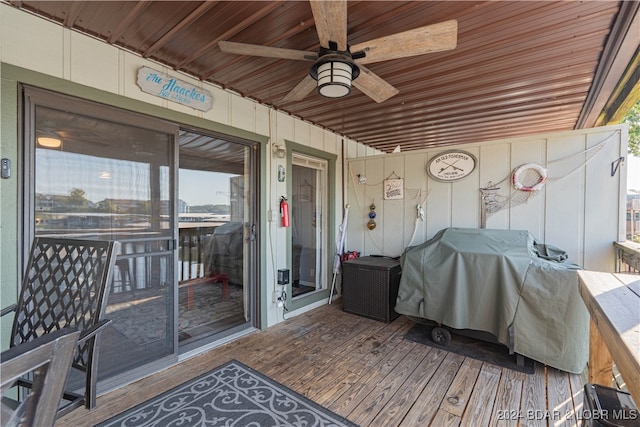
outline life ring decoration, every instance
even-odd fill
[[[540,190],[545,184],[547,180],[547,170],[539,164],[531,163],[527,163],[515,169],[513,173],[512,178],[513,186],[518,190],[528,192],[534,192]],[[533,185],[528,186],[523,184],[521,181],[522,174],[531,169],[536,171],[539,176],[538,181]]]

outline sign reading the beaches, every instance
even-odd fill
[[[143,92],[179,103],[192,108],[203,111],[208,111],[212,108],[213,98],[212,94],[207,90],[199,88],[188,83],[147,67],[142,67],[138,69],[137,84]]]

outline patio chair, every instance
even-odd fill
[[[79,329],[80,335],[72,366],[72,372],[80,371],[85,386],[72,388],[67,380],[62,405],[58,413],[58,418],[83,404],[88,410],[95,407],[96,397],[98,334],[110,321],[103,318],[105,312],[115,258],[119,250],[119,242],[70,239],[51,237],[39,237],[34,239],[17,303],[3,310],[0,315],[15,311],[10,340],[10,348],[33,340],[45,334],[70,326]],[[21,381],[21,385],[31,387],[27,381]]]
[[[1,353],[0,358],[0,389],[2,393],[1,416],[1,426],[11,426],[16,425],[25,426],[48,427],[54,426],[66,379],[73,359],[73,355],[80,332],[76,329],[70,327],[49,333],[35,339],[13,347]],[[21,403],[5,396],[6,391],[12,388],[20,378],[28,374],[32,374],[33,380],[33,385],[27,397]]]

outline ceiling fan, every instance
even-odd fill
[[[314,61],[309,74],[303,79],[283,98],[284,102],[303,100],[316,86],[320,95],[331,98],[339,98],[349,94],[352,85],[377,102],[382,102],[397,94],[397,89],[364,66],[365,64],[420,55],[428,53],[454,49],[457,44],[457,20],[451,20],[414,29],[350,46],[347,42],[347,0],[325,1],[312,0],[310,3],[320,44],[319,52],[314,52],[224,41],[218,43],[220,51],[233,54],[308,61]]]

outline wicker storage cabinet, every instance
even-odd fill
[[[394,310],[397,296],[401,273],[399,260],[383,257],[361,257],[343,263],[343,283],[342,287],[343,301],[343,311],[389,323],[399,316]]]

